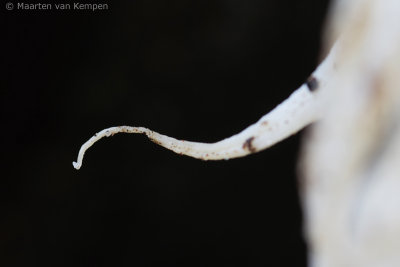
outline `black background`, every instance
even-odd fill
[[[297,186],[296,163],[301,135],[294,136],[263,152],[244,158],[227,161],[205,162],[177,155],[148,141],[144,136],[120,134],[99,142],[87,152],[82,169],[77,171],[71,167],[81,144],[99,130],[116,125],[144,126],[176,138],[204,142],[213,142],[237,133],[277,105],[304,81],[317,64],[322,29],[328,2],[319,0],[164,0],[144,0],[121,3],[109,2],[109,9],[104,11],[7,11],[3,0],[1,8],[2,49],[0,57],[3,68],[1,75],[2,156],[0,234],[0,266],[306,266],[306,248],[302,231],[302,216]]]

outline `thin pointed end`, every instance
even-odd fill
[[[80,169],[81,165],[81,164],[76,163],[78,162],[73,162],[72,164],[75,169],[78,170]]]

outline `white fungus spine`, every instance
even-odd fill
[[[321,115],[323,106],[322,101],[322,93],[327,83],[328,78],[332,77],[333,67],[333,63],[335,56],[335,48],[333,48],[328,56],[320,65],[312,75],[313,79],[313,87],[317,86],[319,88],[310,88],[310,84],[304,84],[296,90],[284,101],[269,113],[265,115],[254,124],[249,126],[241,132],[230,137],[214,143],[204,143],[178,140],[174,138],[166,136],[142,127],[121,126],[108,128],[99,132],[82,145],[79,152],[77,160],[73,165],[75,169],[80,169],[85,152],[96,142],[102,138],[111,136],[117,133],[133,133],[146,134],[150,140],[168,149],[180,154],[204,160],[215,160],[230,159],[244,156],[267,148],[296,133],[304,127],[318,119]]]

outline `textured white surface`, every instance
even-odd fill
[[[82,146],[77,161],[73,163],[76,169],[80,169],[85,151],[99,139],[121,132],[146,134],[152,141],[178,153],[206,160],[215,160],[239,157],[265,149],[295,133],[310,123],[319,120],[312,128],[304,142],[300,168],[303,181],[302,195],[305,218],[305,234],[309,250],[310,267],[370,267],[374,266],[393,267],[400,266],[400,0],[336,0],[331,8],[325,35],[325,49],[333,48],[328,56],[312,75],[317,89],[311,92],[306,84],[297,89],[289,98],[255,123],[236,135],[212,144],[183,141],[177,140],[141,127],[114,127],[101,131]]]
[[[316,86],[319,87],[312,92],[305,83],[294,92],[283,102],[270,112],[262,117],[254,124],[248,127],[241,132],[228,138],[215,143],[205,143],[185,141],[166,136],[142,127],[121,126],[108,128],[101,131],[87,141],[81,148],[78,155],[77,162],[73,162],[74,168],[79,169],[82,165],[83,158],[86,150],[103,137],[107,137],[121,132],[126,133],[139,133],[146,134],[150,140],[179,154],[185,155],[204,160],[215,160],[228,159],[240,157],[265,149],[294,134],[310,123],[315,121],[323,114],[321,111],[324,106],[321,100],[329,79],[334,74],[333,66],[336,49],[332,49],[332,51],[320,66],[316,70],[312,75],[316,80]]]

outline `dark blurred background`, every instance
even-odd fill
[[[306,79],[318,62],[321,30],[328,5],[328,0],[143,0],[114,3],[108,0],[109,9],[101,11],[7,10],[3,0],[0,14],[2,34],[1,64],[2,168],[0,190],[0,266],[307,266],[306,244],[303,237],[301,204],[298,193],[296,165],[301,135],[297,135],[265,151],[245,158],[215,162],[205,162],[177,155],[148,141],[144,136],[120,134],[100,141],[87,152],[82,169],[77,171],[71,167],[81,145],[96,132],[107,127],[119,125],[143,126],[180,139],[211,142],[233,135],[257,120],[283,100]]]

